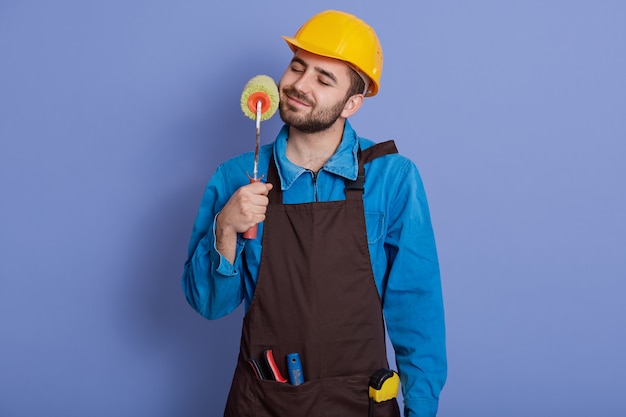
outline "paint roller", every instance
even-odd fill
[[[272,117],[278,108],[279,100],[278,86],[273,79],[266,75],[257,75],[248,81],[244,87],[241,99],[241,106],[243,113],[251,119],[256,121],[256,142],[254,156],[253,176],[248,175],[250,183],[259,182],[263,178],[258,176],[258,165],[260,142],[260,122],[267,120]],[[257,235],[257,224],[244,233],[243,237],[247,239],[254,239]]]

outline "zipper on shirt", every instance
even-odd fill
[[[313,189],[314,197],[313,195],[314,202],[318,202],[318,198],[317,185],[318,172],[310,171],[311,172],[313,185]]]

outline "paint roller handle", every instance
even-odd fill
[[[254,225],[254,226],[250,228],[245,232],[243,233],[243,237],[246,239],[255,239],[257,236],[258,225]],[[261,178],[255,178],[249,177],[250,183],[257,183],[261,181]]]

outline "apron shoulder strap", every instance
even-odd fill
[[[273,152],[270,158],[270,163],[268,169],[267,182],[271,183],[274,187],[270,191],[268,195],[271,204],[282,204],[282,193],[280,179],[277,168],[276,163],[274,159]]]
[[[376,144],[364,150],[358,149],[358,156],[359,166],[357,179],[353,181],[346,179],[345,182],[345,186],[346,198],[361,198],[364,191],[365,177],[365,165],[377,158],[390,154],[398,153],[397,147],[392,139],[387,141]]]
[[[360,158],[359,162],[363,161],[363,164],[370,162],[376,158],[390,154],[398,153],[394,140],[387,140],[389,141],[379,143],[372,146],[362,151],[362,159]]]

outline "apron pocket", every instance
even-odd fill
[[[256,417],[294,417],[298,416],[315,417],[363,417],[368,415],[369,406],[368,389],[369,376],[353,376],[351,377],[338,377],[326,378],[308,381],[301,385],[293,386],[287,383],[279,383],[272,381],[256,380]]]

